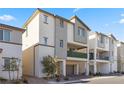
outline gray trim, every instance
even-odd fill
[[[23,45],[20,43],[18,43],[5,41],[0,40],[0,43],[5,43],[18,45]]]

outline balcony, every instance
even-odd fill
[[[102,43],[98,41],[97,44],[98,42],[98,47],[103,48],[105,48],[105,43]]]
[[[108,62],[109,58],[110,57],[104,57],[98,56],[100,57],[96,57],[96,59],[101,60],[107,60]]]
[[[82,58],[87,58],[87,54],[86,53],[82,53],[73,51],[67,51],[67,56],[69,57]]]
[[[104,56],[96,56],[96,59],[101,60],[107,60],[108,62],[109,58],[110,57]],[[90,57],[89,55],[90,60],[93,60],[94,58],[94,53],[90,53]]]

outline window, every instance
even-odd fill
[[[86,33],[84,29],[82,29],[81,33],[82,31],[82,36],[86,37],[85,36],[85,32]]]
[[[114,40],[112,40],[112,44],[114,44]]]
[[[60,27],[64,27],[64,22],[61,18],[60,21]]]
[[[9,69],[7,68],[10,67],[10,58],[4,58],[4,66],[5,70]]]
[[[47,37],[44,37],[44,44],[47,45],[48,39]]]
[[[4,40],[6,41],[10,41],[10,31],[4,30]]]
[[[26,38],[28,35],[28,27],[26,27]]]
[[[6,41],[10,41],[10,31],[6,30],[0,30],[0,40]]]
[[[79,27],[78,30],[78,35],[80,36],[84,36],[85,38],[85,32],[86,34],[85,30]]]
[[[63,47],[63,40],[60,40],[60,47],[64,48]]]
[[[0,30],[0,40],[3,40],[3,30]]]
[[[48,25],[48,16],[44,15],[44,23],[47,23]]]
[[[5,57],[4,60],[4,70],[12,70],[13,71],[18,70],[18,66],[17,61],[19,59],[15,58],[9,58]]]
[[[104,43],[104,36],[102,34],[100,37],[100,43]]]

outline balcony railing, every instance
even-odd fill
[[[100,57],[96,57],[96,59],[103,60],[109,60],[109,57],[102,57],[98,56]]]
[[[105,56],[96,56],[96,59],[101,60],[109,60],[109,57]],[[94,53],[90,53],[90,57],[89,55],[90,60],[94,59]]]
[[[82,53],[73,51],[67,51],[67,56],[70,57],[83,58],[87,58],[87,54],[86,53]]]
[[[105,48],[105,43],[101,43],[100,41],[97,41],[98,45],[98,47],[103,48]]]

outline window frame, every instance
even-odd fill
[[[43,15],[44,17],[44,23],[48,24],[48,16],[47,15]]]
[[[16,61],[16,67],[13,69],[12,69],[10,64],[12,59],[12,58],[7,57],[3,57],[3,64],[4,68],[3,71],[8,71],[8,69],[5,68],[5,61],[6,59],[9,60],[9,63],[7,63],[9,66],[9,70],[11,71],[17,71],[18,70],[17,65],[18,67],[18,58],[14,58]]]
[[[100,43],[104,43],[105,42],[105,38],[102,34],[100,37]]]
[[[85,29],[80,27],[78,27],[78,35],[81,36],[85,37],[86,36],[85,31]]]
[[[60,27],[62,27],[63,29],[64,25],[64,20],[62,19],[60,19]]]
[[[64,41],[62,40],[60,40],[60,43],[59,45],[62,49],[64,46]]]
[[[44,44],[47,45],[48,45],[48,37],[43,37],[44,39]]]
[[[26,37],[28,37],[28,27],[26,27],[26,32],[25,30],[26,34]]]
[[[5,41],[10,42],[11,40],[11,31],[9,30],[2,30],[3,34],[2,32],[2,40],[0,41]],[[5,37],[6,33],[5,35],[5,31],[9,32],[9,40],[6,40]]]

